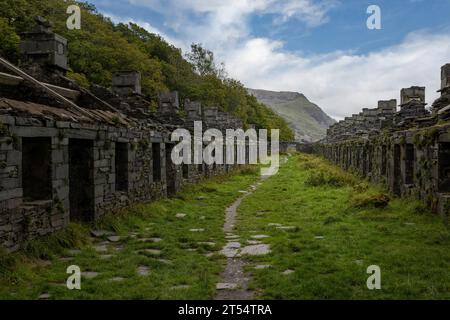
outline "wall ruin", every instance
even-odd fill
[[[31,33],[24,35],[23,50],[24,64],[20,67],[41,84],[36,85],[19,76],[0,68],[0,247],[10,251],[18,250],[24,241],[52,233],[65,227],[72,221],[88,222],[97,220],[107,213],[120,209],[134,202],[147,202],[176,194],[185,184],[226,172],[226,165],[174,165],[169,156],[175,143],[169,140],[171,132],[178,127],[193,130],[195,120],[203,120],[205,130],[219,125],[217,108],[202,110],[201,103],[189,101],[186,105],[187,117],[181,116],[181,107],[177,92],[161,93],[158,98],[158,112],[150,112],[151,101],[140,93],[140,73],[135,71],[122,71],[115,74],[111,89],[95,86],[86,91],[65,76],[67,44],[61,37],[54,35],[42,21],[38,21],[38,27]],[[221,130],[243,127],[241,122],[227,113],[220,113],[222,124]],[[64,46],[57,54],[57,60],[51,49],[59,47],[43,45],[41,41],[56,41]],[[43,49],[43,54],[35,55],[27,51],[30,47]],[[57,99],[49,89],[63,96],[64,100]]]
[[[430,112],[425,107],[425,87],[413,87],[401,90],[401,108],[397,112],[395,100],[385,101],[379,101],[377,109],[364,109],[361,113],[345,119],[329,128],[325,139],[314,145],[314,152],[319,154],[346,170],[350,170],[373,182],[386,185],[391,192],[402,197],[411,197],[422,201],[434,211],[447,216],[450,212],[450,108],[450,88],[447,80],[450,76],[450,64],[443,66],[441,72],[442,78],[441,97],[434,102]]]

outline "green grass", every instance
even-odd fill
[[[411,199],[391,199],[381,187],[371,186],[355,177],[349,178],[348,174],[316,157],[300,155],[290,158],[277,175],[269,179],[251,196],[245,199],[239,210],[238,233],[244,241],[257,233],[271,236],[263,241],[271,245],[272,253],[266,256],[248,258],[252,265],[269,264],[271,268],[256,271],[250,265],[248,271],[252,273],[251,288],[257,291],[260,299],[450,299],[450,233],[445,220],[425,210],[423,205]],[[381,269],[381,290],[368,290],[366,284],[369,275],[365,272],[370,265],[378,265]],[[269,222],[298,227],[292,230],[281,230],[268,226]],[[296,271],[288,276],[281,273],[288,269]]]
[[[264,181],[253,194],[247,197],[240,206],[236,233],[240,235],[242,244],[253,235],[262,234],[271,236],[263,241],[271,245],[272,253],[266,256],[246,257],[250,263],[247,270],[251,275],[251,286],[259,299],[450,299],[450,233],[447,220],[428,212],[417,200],[392,198],[381,186],[373,186],[316,157],[295,155],[282,165],[279,174]],[[41,293],[50,293],[52,299],[212,299],[215,294],[215,286],[227,260],[217,253],[225,243],[223,228],[225,208],[241,195],[240,191],[258,180],[258,171],[254,168],[243,170],[237,174],[216,178],[188,187],[176,197],[134,207],[115,215],[109,215],[95,225],[95,229],[112,230],[124,238],[122,251],[114,251],[114,245],[108,245],[109,252],[114,257],[104,261],[92,247],[99,243],[88,235],[91,226],[73,224],[65,230],[46,238],[29,242],[23,251],[15,254],[0,253],[0,299],[36,299]],[[69,265],[79,265],[82,271],[94,271],[99,273],[98,278],[82,280],[82,290],[69,291],[64,285],[67,278],[66,269]],[[380,265],[382,290],[367,290],[367,267],[371,265]],[[130,237],[135,232],[138,238],[162,238],[159,243],[141,242]],[[65,262],[59,258],[70,256],[69,248],[80,248],[73,261]],[[145,277],[137,275],[137,268],[142,265],[150,268],[150,274]],[[160,249],[162,254],[157,257],[142,253],[142,249]],[[277,229],[269,223],[295,227],[288,230]],[[252,267],[259,264],[272,265],[269,269],[256,270]],[[187,213],[186,219],[176,219],[176,213]],[[111,282],[113,277],[124,277],[124,282]],[[206,231],[197,233],[188,230],[201,228]],[[213,248],[200,242],[215,242]],[[288,275],[281,274],[287,269],[295,271]],[[172,262],[167,264],[160,258]],[[50,267],[43,259],[51,262]]]
[[[217,253],[225,243],[222,229],[224,221],[224,209],[241,195],[238,191],[246,188],[257,179],[258,170],[250,168],[232,175],[214,178],[196,185],[189,185],[175,198],[158,201],[151,204],[135,206],[114,216],[110,215],[98,223],[95,227],[114,231],[123,238],[123,251],[114,251],[114,245],[108,245],[108,253],[113,255],[112,259],[102,260],[99,253],[94,250],[95,240],[89,237],[90,226],[73,224],[65,230],[46,238],[29,242],[22,252],[11,254],[0,253],[0,299],[36,299],[43,293],[49,293],[52,299],[211,299],[215,293],[215,286],[224,267],[225,259]],[[67,279],[66,269],[70,265],[77,265],[83,271],[94,271],[100,274],[94,279],[82,279],[81,286],[82,290],[68,290],[64,285]],[[159,237],[163,240],[157,243],[143,242],[129,237],[134,231],[139,238]],[[69,248],[81,248],[80,253],[73,255],[74,261],[61,261],[60,257],[70,257]],[[137,274],[138,266],[146,266],[150,268],[150,274],[144,277]],[[151,249],[161,249],[161,255],[156,257],[138,250]],[[186,219],[174,218],[177,213],[187,213]],[[126,278],[121,282],[111,282],[114,277]],[[188,230],[201,228],[206,231],[196,233]],[[215,242],[214,247],[199,242]],[[177,286],[190,286],[186,288],[173,289]],[[50,266],[41,259],[52,262]],[[170,261],[169,265],[160,259]],[[209,258],[206,253],[214,253]],[[197,251],[189,251],[185,249],[194,249]]]

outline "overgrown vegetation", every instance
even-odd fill
[[[215,61],[213,53],[205,49],[199,44],[193,44],[191,53],[184,56],[181,50],[169,44],[158,35],[150,33],[136,24],[115,24],[108,18],[98,13],[93,5],[81,2],[57,0],[2,0],[0,4],[0,55],[17,64],[19,57],[19,36],[21,32],[29,31],[34,25],[33,17],[37,15],[43,16],[54,24],[54,30],[69,40],[69,59],[70,69],[69,76],[85,87],[95,84],[110,87],[113,72],[121,70],[140,70],[143,76],[142,85],[143,93],[155,102],[157,92],[168,90],[179,90],[182,105],[185,99],[201,101],[204,106],[218,106],[221,110],[230,112],[242,119],[245,125],[254,124],[257,128],[280,129],[280,140],[285,141],[293,140],[294,134],[285,121],[266,106],[257,102],[256,98],[249,95],[243,85],[238,81],[227,77],[223,66]],[[66,26],[66,8],[73,3],[77,3],[82,9],[82,30],[68,30]]]
[[[242,194],[237,191],[246,188],[258,178],[257,168],[244,168],[234,174],[213,178],[195,185],[191,185],[174,198],[161,200],[150,204],[140,205],[108,215],[92,226],[82,226],[74,223],[66,230],[42,239],[29,241],[24,251],[12,254],[0,253],[0,299],[36,299],[43,293],[51,294],[51,299],[210,299],[214,297],[216,284],[219,280],[218,274],[222,271],[225,259],[218,252],[226,242],[222,231],[225,208]],[[92,279],[82,277],[81,290],[68,290],[65,285],[68,275],[65,270],[71,265],[78,265],[82,271],[98,272],[98,276]],[[113,232],[121,237],[119,243],[107,242],[107,235],[100,238],[91,238],[90,229]],[[144,276],[138,274],[138,267],[146,266],[150,273]],[[187,214],[184,218],[176,218],[177,213]],[[203,229],[203,232],[192,232],[191,229]],[[97,252],[96,247],[103,249]]]
[[[259,293],[260,299],[450,299],[450,275],[447,267],[450,262],[450,232],[444,220],[427,210],[422,203],[409,199],[392,198],[385,190],[353,177],[354,183],[348,183],[346,176],[341,182],[329,184],[325,183],[312,187],[305,183],[312,172],[323,171],[324,176],[340,170],[318,157],[299,155],[291,158],[280,170],[278,175],[270,178],[241,204],[239,211],[238,233],[243,244],[255,234],[270,236],[263,242],[271,245],[272,254],[246,258],[249,264],[247,269],[252,275],[251,289]],[[368,291],[366,283],[368,277],[367,270],[369,265],[378,265],[381,269],[381,290]],[[253,269],[257,265],[270,265],[270,268]],[[278,229],[278,224],[292,228]],[[293,272],[284,274],[287,269]]]
[[[354,176],[336,167],[328,165],[321,160],[315,157],[306,155],[299,156],[300,167],[308,172],[305,181],[305,185],[312,187],[324,186],[326,185],[336,187],[340,187],[355,184],[356,180]]]
[[[358,208],[383,208],[387,207],[390,201],[390,196],[383,192],[380,192],[376,190],[370,190],[369,192],[356,194],[352,196],[351,202],[353,207]]]

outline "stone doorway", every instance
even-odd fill
[[[415,152],[414,145],[412,144],[406,144],[405,149],[405,184],[410,185],[414,183],[414,172]]]
[[[166,176],[167,190],[167,194],[168,196],[172,196],[176,194],[177,186],[177,169],[171,158],[172,148],[173,150],[174,145],[170,144],[166,144]]]
[[[93,221],[95,217],[94,192],[94,181],[93,177],[94,173],[93,156],[93,141],[89,140],[73,139],[69,139],[69,161],[70,213],[70,217],[71,221],[81,221],[86,222]]]
[[[401,149],[400,145],[396,144],[394,147],[394,165],[393,186],[393,193],[396,195],[400,195],[401,192],[400,185],[402,181],[401,168]]]
[[[160,182],[161,180],[161,150],[160,143],[152,143],[152,158],[153,182]]]
[[[446,193],[450,193],[450,142],[443,143],[439,143],[439,192]]]

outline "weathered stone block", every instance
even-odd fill
[[[411,101],[416,101],[424,103],[425,101],[425,87],[424,87],[412,86],[414,87],[407,88],[403,88],[401,91],[401,105],[403,105]]]
[[[15,188],[17,189],[12,189],[8,190],[0,191],[0,201],[2,201],[14,198],[19,198],[23,196],[23,190],[20,188]]]
[[[55,126],[60,129],[64,128],[67,129],[71,127],[71,123],[70,122],[62,121],[56,121]]]
[[[22,154],[20,151],[14,150],[12,150],[7,153],[7,160],[8,164],[13,165],[17,165],[21,163],[22,159]]]
[[[57,180],[68,179],[69,177],[69,168],[68,164],[64,164],[60,165],[56,165],[55,168],[55,172],[54,179]]]
[[[2,123],[6,125],[15,125],[15,118],[13,116],[5,115],[0,115],[0,123]]]

